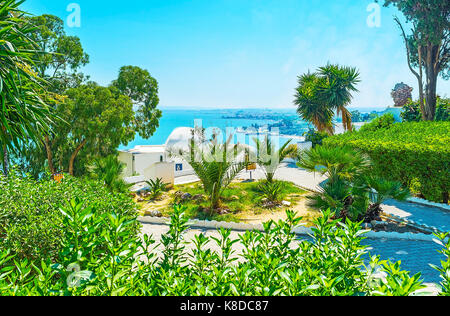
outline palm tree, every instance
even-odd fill
[[[381,205],[383,203],[388,199],[394,199],[399,201],[403,201],[410,197],[410,192],[408,188],[403,188],[400,182],[388,180],[371,176],[366,176],[364,179],[368,189],[370,201],[372,202],[367,212],[367,218],[372,219],[379,217],[380,213],[382,212]]]
[[[369,158],[365,155],[348,147],[318,146],[302,153],[300,160],[297,164],[299,167],[311,172],[317,172],[328,177],[328,182],[335,182],[342,180],[349,182],[361,176],[368,168],[371,164]]]
[[[356,68],[328,64],[327,66],[319,68],[316,73],[308,73],[299,77],[294,103],[297,105],[297,112],[304,120],[310,122],[321,132],[325,131],[333,135],[332,119],[335,111],[342,116],[343,125],[346,130],[352,130],[351,114],[346,107],[352,101],[352,92],[357,92],[356,85],[359,81],[359,73]]]
[[[345,130],[352,131],[352,117],[350,111],[346,108],[350,103],[352,99],[352,92],[357,92],[356,84],[360,82],[358,70],[356,68],[329,64],[324,67],[320,67],[318,72],[320,77],[325,80],[320,82],[319,93],[322,97],[325,103],[332,109],[336,111],[338,115],[342,114],[342,120]]]
[[[307,72],[309,73],[299,76],[294,103],[297,105],[297,112],[305,121],[310,122],[315,126],[318,131],[322,132],[326,131],[330,134],[334,133],[332,124],[333,112],[319,95],[318,90],[318,87],[325,83],[319,83],[324,80],[316,74]]]
[[[229,137],[225,143],[219,141],[217,135],[213,135],[209,142],[200,143],[192,138],[188,152],[171,153],[181,157],[187,160],[202,183],[205,194],[209,197],[210,205],[209,211],[211,215],[220,208],[220,200],[224,191],[231,183],[238,174],[245,168],[246,164],[244,157],[244,147],[238,144],[231,144],[232,136]]]
[[[17,8],[24,1],[10,0],[0,2],[0,148],[0,155],[2,159],[5,173],[7,173],[8,150],[16,151],[24,143],[30,140],[38,141],[40,135],[47,130],[51,119],[51,115],[41,96],[45,93],[41,85],[42,81],[32,70],[33,61],[31,57],[39,54],[39,49],[29,36],[35,28],[24,19],[25,13]]]
[[[257,151],[256,156],[256,163],[264,170],[267,182],[273,182],[274,177],[275,173],[279,166],[282,161],[296,152],[296,147],[289,146],[292,140],[290,140],[283,145],[277,150],[275,146],[268,135],[265,135],[263,142],[258,138],[254,138],[255,143]]]

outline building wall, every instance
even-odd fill
[[[131,153],[125,152],[119,152],[119,156],[118,157],[119,161],[120,161],[126,165],[126,166],[123,171],[122,175],[124,178],[129,177],[131,177],[133,174],[133,156]]]

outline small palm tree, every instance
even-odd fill
[[[265,175],[268,182],[273,182],[276,171],[283,160],[295,154],[298,147],[290,146],[291,140],[287,142],[278,149],[277,150],[275,146],[268,135],[265,135],[263,142],[258,138],[254,138],[257,150],[256,155],[256,161],[259,166],[264,170]]]
[[[297,165],[311,172],[317,172],[328,177],[328,182],[335,182],[341,179],[348,181],[355,179],[359,176],[366,172],[370,165],[370,161],[367,156],[349,147],[340,147],[318,146],[302,153],[301,158]]]
[[[371,220],[378,217],[382,213],[381,204],[390,199],[394,199],[399,201],[403,201],[410,197],[410,192],[408,188],[403,188],[400,182],[388,180],[376,177],[370,176],[366,176],[365,180],[369,193],[370,200],[372,203],[369,207],[367,213],[367,217]]]
[[[202,183],[205,194],[209,197],[210,205],[210,215],[220,208],[220,202],[223,192],[231,183],[238,174],[245,168],[246,164],[244,157],[244,147],[238,144],[231,144],[232,136],[229,137],[225,143],[219,141],[217,135],[213,135],[211,141],[199,144],[192,138],[188,152],[181,152],[177,155],[187,160]]]
[[[149,187],[151,195],[150,197],[152,200],[156,199],[160,197],[164,191],[166,191],[168,186],[167,184],[163,182],[162,178],[156,178],[158,179],[154,180],[145,181]]]

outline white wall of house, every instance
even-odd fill
[[[133,176],[133,155],[132,153],[120,151],[119,153],[118,160],[125,164],[125,167],[122,173],[122,175],[124,178]]]
[[[154,180],[158,179],[162,179],[163,182],[167,184],[174,185],[175,175],[174,163],[172,162],[157,162],[144,170],[144,175],[145,179],[149,180],[150,179]]]

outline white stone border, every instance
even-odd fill
[[[442,209],[450,212],[450,205],[441,203],[437,203],[426,200],[420,198],[414,197],[407,199],[407,202],[419,204],[421,204],[425,206],[430,206]]]
[[[226,222],[194,220],[190,220],[187,224],[193,228],[197,228],[211,230],[215,230],[221,228],[244,232],[253,230],[260,231],[265,231],[262,224],[255,225],[242,223]],[[409,233],[385,232],[379,232],[369,231],[362,236],[367,238],[378,239],[393,239],[423,241],[432,241],[437,238],[433,235]],[[170,225],[170,218],[162,218],[146,216],[144,217],[140,216],[137,220],[143,224]],[[313,233],[311,228],[301,226],[294,229],[293,232],[297,235],[310,235]]]

